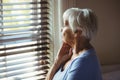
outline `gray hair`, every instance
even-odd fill
[[[69,8],[71,9],[67,9],[64,13],[63,15],[63,19],[64,23],[66,21],[68,21],[69,25],[73,32],[74,32],[79,29],[82,31],[82,35],[89,39],[90,39],[96,34],[97,30],[97,19],[95,13],[90,9],[85,9],[73,8]]]

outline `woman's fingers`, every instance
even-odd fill
[[[72,48],[70,48],[69,53],[70,58],[71,57],[73,53],[72,50]]]
[[[58,53],[58,57],[59,55],[62,56],[69,53],[70,48],[71,48],[68,44],[64,43],[63,43]]]
[[[68,53],[69,54],[65,54],[60,60],[61,60],[61,64],[62,64],[69,60],[71,57],[73,53],[72,50],[72,48],[71,48]]]

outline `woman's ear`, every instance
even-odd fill
[[[82,30],[78,29],[73,33],[75,33],[75,37],[80,37],[82,33]]]

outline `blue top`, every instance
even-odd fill
[[[71,62],[71,64],[70,64],[66,67],[64,71],[62,71],[62,67],[57,71],[53,78],[53,80],[102,80],[102,76],[100,66],[98,59],[96,55],[96,53],[94,49],[90,49],[86,51],[80,55]]]

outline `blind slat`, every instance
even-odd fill
[[[33,23],[22,24],[12,25],[4,26],[0,26],[1,29],[8,28],[10,28],[21,27],[30,26],[34,26],[45,25],[49,25],[49,23],[48,22],[44,22],[38,23],[33,22]]]
[[[48,2],[46,1],[42,1],[40,2],[26,2],[14,3],[4,3],[0,4],[0,6],[6,6],[19,5],[28,5],[33,4],[31,5],[38,4],[48,4]]]
[[[31,66],[29,63],[28,65],[26,64],[23,65],[23,64],[19,66],[12,66],[11,68],[11,66],[4,70],[0,70],[1,74],[5,74],[7,72],[8,73],[10,73],[14,71],[17,72],[23,72],[27,70],[28,71],[32,71],[30,70],[34,71],[38,71],[42,69],[48,69],[50,68],[46,65],[48,64],[40,66],[37,61],[36,65],[34,62],[35,66],[34,64],[33,66],[31,62]],[[6,69],[6,72],[5,71]]]
[[[35,29],[26,29],[26,30],[23,29],[22,30],[15,30],[15,31],[13,30],[13,31],[6,31],[6,32],[4,32],[3,31],[1,32],[2,33],[0,37],[1,37],[1,39],[6,39],[6,36],[7,38],[11,36],[19,36],[19,35],[23,35],[24,33],[26,35],[28,34],[28,35],[32,35],[32,33],[34,33],[34,35],[39,36],[39,35],[49,35],[51,33],[45,32],[46,30],[43,30],[44,32],[38,32],[38,30]],[[23,32],[23,31],[26,31],[26,32]],[[3,33],[5,33],[4,35]],[[23,31],[22,30],[23,30]]]
[[[18,48],[22,48],[35,46],[46,45],[50,44],[50,43],[46,41],[44,42],[39,42],[35,44],[30,44],[26,45],[28,44],[21,46],[23,45],[12,47],[8,47],[0,48],[1,52],[3,50],[10,50]]]
[[[24,75],[24,73],[20,75],[17,75],[13,77],[14,76],[10,77],[6,77],[8,78],[2,77],[4,78],[0,80],[8,80],[17,79],[21,79],[22,77],[22,80],[30,80],[30,78],[32,77],[39,76],[40,80],[42,78],[40,76],[45,74],[47,70],[42,70],[44,71],[37,71],[26,73]],[[38,80],[36,79],[31,79],[32,80]]]
[[[24,42],[25,39],[27,41],[27,40],[35,41],[35,40],[49,40],[49,37],[43,36],[42,37],[32,37],[32,40],[30,36],[29,37],[13,38],[13,39],[2,39],[2,40],[0,40],[0,42],[2,45],[4,42],[5,44],[8,43],[9,44],[10,41],[12,43],[12,42],[15,42],[18,43],[23,41]],[[5,43],[6,42],[6,43]]]
[[[47,7],[32,7],[30,8],[25,8],[13,9],[0,9],[0,11],[12,11],[25,10],[32,10],[45,9],[50,9]]]
[[[37,58],[38,56],[34,57],[27,58],[26,56],[27,59],[23,58],[22,60],[22,58],[18,60],[16,58],[16,62],[15,60],[10,60],[9,62],[5,63],[6,62],[1,62],[0,64],[1,68],[0,66],[0,71],[4,70],[4,68],[5,70],[7,65],[7,72],[9,68],[10,69],[14,69],[12,70],[18,69],[22,67],[22,68],[25,67],[23,68],[28,67],[39,66],[48,65],[49,64],[49,60],[48,56],[41,57]],[[26,60],[28,59],[32,59],[33,60]],[[24,62],[24,60],[25,60],[25,61]],[[17,62],[18,61],[20,62]],[[27,63],[27,61],[28,61],[28,62]],[[39,61],[39,62],[38,63],[38,61]],[[14,62],[16,63],[13,63]]]
[[[45,50],[49,50],[49,47],[40,47],[36,48],[30,49],[19,51],[15,51],[11,52],[13,51],[9,52],[2,52],[0,55],[1,56],[6,56],[7,53],[7,56],[12,54],[13,56],[13,54],[16,55],[14,54],[26,53],[34,51],[38,51],[43,50],[44,51]]]
[[[31,72],[41,75],[41,73],[37,71],[31,71],[30,69],[29,70],[27,70],[28,72],[26,73],[26,72],[20,72],[20,71],[17,72],[16,73],[13,73],[12,72],[7,74],[7,76],[4,77],[4,76],[2,78],[8,77],[8,79],[7,80],[9,79],[9,80],[11,80],[10,78],[15,79],[15,77],[18,77],[19,76],[20,78],[22,77],[22,78],[26,78],[28,76],[28,74],[30,74],[30,72],[29,71],[31,71]],[[34,75],[35,76],[35,74],[33,74],[31,73],[32,75],[29,75],[29,78],[30,78],[30,76]],[[25,74],[27,74],[27,76],[24,76]],[[45,72],[43,73],[42,74],[45,74]],[[36,75],[36,76],[38,76]],[[2,74],[1,74],[2,75]],[[4,75],[4,74],[3,74]],[[34,79],[33,79],[34,80]]]
[[[8,62],[19,60],[21,60],[29,57],[32,58],[33,58],[37,56],[38,57],[37,61],[41,60],[42,58],[40,57],[45,57],[49,54],[51,53],[45,50],[43,50],[44,52],[37,51],[31,52],[33,51],[29,52],[20,54],[12,54],[11,52],[11,56],[9,53],[7,54],[8,53],[4,53],[4,56],[2,56],[1,55],[2,60],[1,58],[2,63],[0,64],[2,64],[6,63],[2,61],[8,60]],[[10,55],[8,56],[5,58],[6,57],[3,57],[7,55]],[[17,63],[13,63],[11,64],[15,64]],[[17,62],[18,64],[20,63],[18,62]],[[47,57],[46,59],[48,59]],[[25,62],[25,61],[24,60],[24,62]],[[42,62],[41,63],[42,65]],[[46,63],[46,62],[45,61],[45,63]]]
[[[22,19],[18,19],[10,20],[0,20],[0,23],[3,23],[14,22],[27,21],[28,21],[40,20],[43,19],[41,20],[46,20],[50,18],[46,17],[42,17],[40,18],[29,18],[25,19],[27,18]]]
[[[20,14],[6,14],[0,15],[0,17],[10,17],[15,16],[13,17],[18,16],[24,16],[37,15],[42,15],[40,14],[44,15],[48,15],[50,13],[48,12],[36,12],[38,13],[34,12],[35,13],[28,13],[24,14],[26,13],[22,14],[18,13]]]
[[[28,30],[15,30],[15,31],[13,30],[13,31],[7,31],[3,33],[8,33],[0,36],[1,37],[1,39],[12,39],[12,38],[18,38],[19,37],[20,38],[20,37],[28,37],[28,36],[33,36],[36,37],[37,36],[39,37],[39,36],[46,36],[46,35],[50,35],[50,33],[46,32],[46,30],[43,30],[42,32],[41,31],[32,31],[31,29],[30,30],[29,29]],[[2,33],[3,31],[1,32]],[[34,29],[35,30],[35,29]],[[31,31],[30,30],[31,30]],[[24,31],[24,32],[23,32]],[[24,35],[23,35],[24,34]]]

